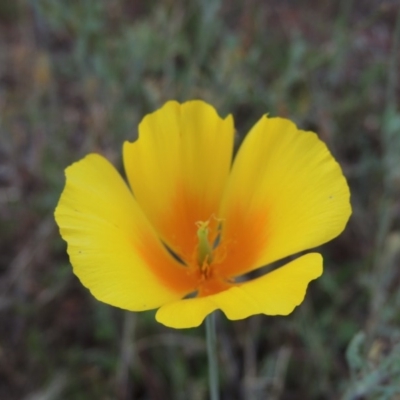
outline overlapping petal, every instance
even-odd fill
[[[224,221],[223,241],[232,244],[223,265],[219,266],[219,271],[228,275],[237,275],[298,252],[318,246],[337,236],[344,228],[351,213],[349,189],[340,167],[329,152],[324,143],[313,133],[298,130],[294,124],[286,119],[262,117],[246,137],[237,155],[231,172],[219,215]]]
[[[184,257],[191,257],[197,241],[195,222],[203,220],[208,220],[212,215],[216,215],[224,186],[228,176],[231,162],[234,134],[233,120],[231,116],[221,120],[213,107],[201,101],[192,101],[181,104],[171,100],[157,111],[145,117],[139,127],[139,139],[133,143],[125,142],[123,152],[125,169],[131,187],[138,202],[153,225],[166,243],[177,253]]]
[[[114,167],[104,158],[93,153],[66,169],[66,184],[55,213],[56,220],[60,228],[61,234],[68,244],[68,251],[75,274],[97,299],[115,306],[136,311],[151,309],[180,298],[192,291],[195,284],[192,278],[187,275],[187,270],[173,259],[164,248],[151,226],[140,209],[128,188]]]
[[[242,319],[254,314],[281,315],[288,315],[303,301],[309,282],[319,277],[322,273],[322,256],[317,253],[309,253],[259,278],[233,287],[229,289],[210,296],[182,300],[166,304],[157,311],[156,318],[160,323],[173,328],[187,328],[199,326],[208,314],[218,309],[222,310],[229,319],[234,320]]]

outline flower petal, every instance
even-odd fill
[[[255,314],[278,315],[288,315],[303,301],[309,282],[319,277],[322,273],[322,256],[317,253],[309,253],[257,279],[235,286],[230,289],[210,296],[183,300],[164,305],[157,311],[156,318],[158,322],[173,328],[187,328],[199,326],[207,315],[215,310],[220,309],[225,313],[228,319],[235,320],[242,319]]]
[[[138,202],[148,218],[167,244],[177,253],[185,258],[191,256],[197,242],[195,222],[206,220],[217,213],[223,189],[228,176],[231,163],[234,134],[233,120],[231,116],[221,120],[213,107],[201,101],[192,101],[181,104],[171,100],[160,109],[144,118],[139,127],[139,139],[133,143],[125,142],[123,150],[124,165],[130,185]]]
[[[351,213],[349,189],[340,167],[321,140],[313,133],[298,130],[294,124],[287,119],[262,117],[248,134],[235,159],[219,215],[224,221],[223,241],[233,244],[234,249],[229,251],[226,259],[219,269],[228,276],[235,276],[295,253],[318,246],[332,239],[342,232]]]
[[[99,300],[121,308],[137,311],[155,308],[163,304],[180,298],[192,290],[195,284],[186,273],[186,269],[171,257],[158,239],[120,175],[106,159],[96,154],[92,154],[66,169],[66,185],[55,212],[55,216],[62,236],[68,245],[68,253],[75,273],[84,285],[89,288],[93,295]]]

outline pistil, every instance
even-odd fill
[[[208,236],[209,236],[209,221],[198,221],[197,224],[198,228],[197,233],[198,240],[197,255],[197,260],[198,264],[202,270],[207,273],[208,267],[212,263],[213,259],[213,246],[210,244]]]

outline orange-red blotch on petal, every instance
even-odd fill
[[[229,208],[229,213],[224,218],[221,245],[221,249],[226,255],[218,268],[219,273],[231,278],[245,273],[259,266],[257,263],[261,254],[265,251],[268,245],[268,205],[265,203],[265,208],[257,212],[252,210],[250,214],[244,205]]]
[[[196,224],[200,221],[210,220],[210,224],[214,225],[216,222],[213,216],[217,212],[217,208],[213,202],[207,201],[197,194],[193,192],[182,182],[178,182],[174,190],[170,206],[170,211],[165,213],[163,216],[159,218],[158,225],[163,233],[163,237],[167,238],[167,243],[175,253],[181,257],[185,261],[189,263],[195,255],[195,249],[198,241],[197,234],[198,227]]]
[[[184,265],[175,259],[173,255],[169,254],[168,250],[158,245],[151,236],[147,237],[143,237],[142,245],[137,249],[141,254],[144,261],[163,284],[170,289],[177,292],[185,292],[188,294],[194,291],[198,285],[199,275],[198,271],[194,270],[188,266]]]

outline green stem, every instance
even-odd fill
[[[207,347],[208,363],[209,377],[210,399],[213,400],[219,400],[219,383],[217,353],[216,329],[215,318],[215,313],[209,314],[206,319],[206,335]]]

